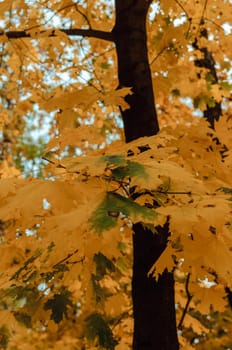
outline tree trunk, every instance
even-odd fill
[[[151,1],[141,0],[116,0],[116,22],[113,31],[118,60],[118,69],[119,87],[131,87],[134,94],[126,96],[126,100],[129,104],[130,108],[122,112],[126,141],[128,142],[143,136],[150,136],[156,134],[159,129],[157,117],[154,104],[154,97],[152,85],[151,74],[148,60],[147,49],[146,22],[146,15]]]
[[[158,226],[155,234],[144,228],[140,223],[134,225],[133,246],[133,267],[132,290],[134,317],[134,329],[133,350],[175,350],[179,349],[176,328],[174,289],[174,282],[173,273],[165,271],[156,282],[153,277],[148,277],[147,274],[149,270],[165,249],[169,234],[169,224],[167,223],[162,227]]]
[[[154,234],[150,231],[143,228],[142,224],[134,224],[133,247],[134,254],[133,267],[132,290],[134,321],[134,329],[133,350],[175,350],[179,349],[177,337],[175,314],[174,289],[174,281],[173,274],[165,271],[156,282],[154,278],[147,276],[148,271],[164,250],[166,246],[169,233],[167,224],[163,227],[158,227],[158,233]],[[132,87],[133,95],[126,96],[126,100],[131,108],[121,112],[124,124],[125,137],[127,142],[131,141],[140,137],[154,135],[159,131],[159,127],[155,107],[151,75],[148,59],[147,51],[146,18],[149,7],[152,1],[142,0],[115,0],[116,8],[116,22],[113,32],[116,48],[118,60],[118,75],[120,87]]]

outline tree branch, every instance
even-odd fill
[[[57,27],[57,31],[61,31],[69,36],[75,36],[90,37],[113,42],[114,40],[114,36],[112,32],[107,32],[99,30],[89,29],[58,29]],[[2,35],[6,35],[8,39],[32,38],[34,38],[33,34],[28,31],[24,30],[22,31],[14,31],[0,32],[0,36]],[[38,31],[38,32],[37,36],[44,35],[47,31],[48,33],[48,37],[54,37],[58,36],[58,34],[54,28],[51,32],[51,30],[44,30]]]
[[[187,297],[187,301],[183,312],[182,315],[182,316],[177,327],[180,331],[182,328],[184,319],[187,313],[189,305],[192,299],[193,295],[191,293],[190,295],[189,289],[190,273],[188,273],[185,284],[185,289]]]

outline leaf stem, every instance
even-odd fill
[[[189,289],[190,273],[188,273],[187,276],[185,284],[185,289],[187,297],[187,301],[184,309],[180,320],[177,328],[180,330],[181,330],[183,326],[183,322],[188,310],[188,308],[193,296],[190,292]]]

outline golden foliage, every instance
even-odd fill
[[[223,28],[224,24],[231,21],[231,7],[228,1],[212,1],[210,5],[203,1],[160,1],[160,12],[148,21],[148,48],[153,81],[156,94],[156,104],[162,129],[158,135],[139,139],[126,145],[123,141],[114,141],[121,133],[117,120],[118,106],[125,110],[128,106],[123,97],[132,92],[130,88],[118,89],[116,56],[113,44],[97,39],[71,38],[54,26],[53,19],[82,29],[93,28],[109,31],[113,28],[114,12],[109,2],[92,0],[81,4],[73,1],[39,1],[30,6],[23,0],[0,2],[0,13],[4,34],[0,36],[2,81],[0,108],[1,154],[0,175],[0,246],[1,254],[0,283],[0,347],[4,349],[96,349],[103,348],[121,350],[130,349],[133,322],[130,293],[133,224],[139,221],[153,229],[169,220],[171,234],[167,248],[148,273],[156,278],[164,269],[175,270],[177,310],[177,320],[181,319],[189,293],[191,300],[179,338],[182,349],[220,349],[222,345],[231,346],[231,314],[228,310],[225,288],[232,288],[231,264],[232,260],[231,219],[232,174],[231,87],[228,76],[231,68],[231,46]],[[28,115],[37,118],[36,131],[42,130],[46,119],[42,110],[50,113],[49,138],[43,150],[43,156],[47,163],[43,173],[44,179],[23,178],[16,165],[27,158],[27,142],[23,143]],[[202,110],[216,102],[223,102],[223,115],[211,130],[204,119],[191,115],[195,109]],[[214,82],[207,69],[195,65],[194,60],[203,58],[201,48],[205,47],[212,53],[216,64],[218,82]],[[22,30],[31,35],[31,39],[8,39],[7,31]],[[199,337],[199,345],[190,345],[190,338]],[[190,98],[193,103],[185,105],[180,98]],[[223,335],[217,339],[217,335],[223,330]],[[208,32],[208,38],[200,34]],[[36,157],[32,150],[31,160]],[[192,45],[197,39],[198,47]]]

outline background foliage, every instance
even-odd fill
[[[137,140],[127,145],[123,142],[122,124],[118,107],[127,108],[124,96],[132,92],[127,88],[118,89],[116,56],[113,42],[93,37],[93,29],[110,32],[114,25],[114,3],[110,1],[17,1],[0,2],[1,79],[0,120],[1,133],[0,196],[1,270],[0,344],[3,349],[51,348],[88,349],[130,349],[133,324],[131,301],[131,249],[132,223],[141,222],[155,231],[155,227],[169,221],[171,235],[167,249],[149,272],[156,278],[166,267],[170,272],[175,268],[177,316],[180,343],[183,349],[227,349],[232,347],[230,336],[232,316],[226,295],[232,287],[231,264],[231,198],[232,146],[231,87],[231,1],[153,1],[147,22],[149,58],[161,131],[158,135]],[[223,114],[213,130],[202,116],[207,106],[212,107],[218,102],[222,105]],[[213,58],[216,76],[202,64],[205,46]],[[82,36],[68,35],[64,30],[76,28],[85,30]],[[9,34],[21,31],[19,38]]]

